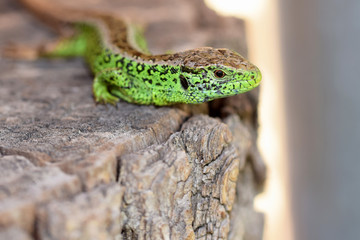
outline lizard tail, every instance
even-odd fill
[[[53,3],[56,1],[48,0],[17,0],[21,3],[42,21],[54,30],[60,35],[65,36],[72,36],[76,30],[74,30],[74,24],[81,22],[86,22],[96,26],[100,31],[107,43],[135,56],[143,55],[141,51],[135,49],[129,41],[127,25],[122,19],[117,17],[112,14],[105,14],[100,11],[87,9],[73,9],[60,4],[60,5]]]
[[[86,16],[87,11],[72,9],[62,5],[57,4],[50,0],[18,0],[21,4],[39,18],[40,20],[56,30],[60,29],[64,26],[59,26],[66,24],[73,23],[82,19]]]

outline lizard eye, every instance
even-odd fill
[[[226,73],[221,70],[216,70],[215,69],[214,74],[217,78],[221,78],[225,77],[226,74],[224,74]]]

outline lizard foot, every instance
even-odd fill
[[[107,103],[114,105],[119,101],[119,98],[116,97],[112,95],[108,92],[107,91],[105,92],[100,92],[102,93],[97,92],[96,95],[94,92],[95,97],[95,101],[98,103],[106,104]]]
[[[102,81],[98,78],[96,77],[93,84],[93,92],[95,99],[96,102],[98,103],[102,103],[104,104],[109,103],[113,105],[117,105],[116,104],[119,100],[119,98],[111,94],[108,90],[108,86]]]

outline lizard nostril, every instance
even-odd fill
[[[257,69],[257,70],[252,73],[254,73],[251,78],[254,79],[256,83],[260,82],[262,78],[262,77],[261,73],[259,69]]]

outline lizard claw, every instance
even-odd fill
[[[120,99],[112,95],[108,92],[102,92],[102,93],[94,95],[95,95],[95,101],[98,103],[106,104],[108,103],[113,105],[117,105],[116,104],[119,100]]]

